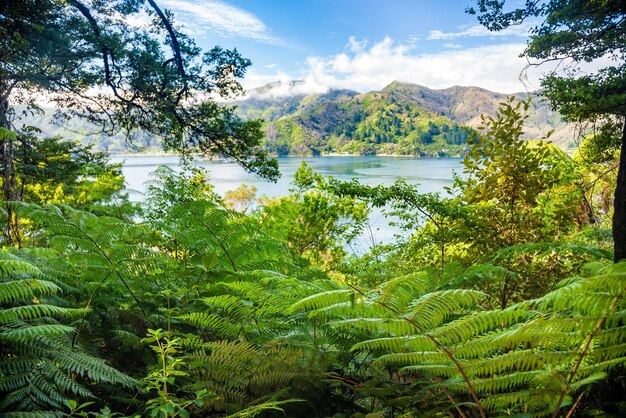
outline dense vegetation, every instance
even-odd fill
[[[17,205],[21,244],[1,250],[0,317],[2,410],[9,416],[272,416],[440,416],[561,415],[575,410],[619,416],[625,411],[618,394],[625,389],[620,377],[626,360],[624,324],[626,265],[613,265],[606,232],[609,216],[601,184],[611,180],[596,177],[592,168],[545,142],[522,142],[524,108],[508,101],[497,118],[485,120],[484,133],[471,135],[471,150],[463,162],[467,178],[457,179],[454,196],[425,195],[401,182],[387,188],[328,180],[304,165],[295,176],[291,193],[248,210],[255,191],[241,188],[222,199],[213,192],[202,171],[175,173],[164,167],[155,172],[146,202],[139,208],[126,202],[120,183],[103,194],[96,186],[83,193],[84,175],[30,180],[29,190],[63,189],[68,194]],[[347,257],[343,245],[363,229],[369,208],[375,204],[400,215],[407,238],[354,259]],[[98,185],[109,173],[104,162],[100,173],[89,177]],[[83,165],[83,153],[74,153],[66,165]],[[598,389],[609,378],[614,392]]]
[[[361,94],[348,90],[332,90],[324,94],[308,95],[272,96],[273,88],[280,87],[272,84],[248,92],[249,99],[237,101],[238,113],[247,118],[263,118],[266,137],[263,145],[271,153],[277,155],[312,155],[328,153],[417,155],[442,156],[461,155],[466,151],[465,140],[468,135],[462,127],[476,128],[480,123],[480,114],[495,116],[500,102],[506,100],[507,96],[474,87],[453,87],[441,90],[434,90],[416,84],[393,82],[381,90]],[[522,93],[515,95],[519,101],[533,97],[526,124],[526,139],[533,139],[553,129],[552,141],[563,148],[575,149],[575,137],[572,124],[564,123],[559,114],[551,110],[546,102],[540,96]]]
[[[605,78],[547,78],[547,87],[568,117],[591,118],[603,128],[587,136],[572,158],[541,137],[524,140],[529,105],[510,99],[502,102],[497,115],[483,116],[476,130],[463,131],[411,104],[400,104],[386,94],[348,97],[343,104],[319,108],[340,116],[333,126],[320,125],[344,148],[363,142],[379,150],[395,142],[413,153],[437,142],[452,147],[467,142],[463,173],[445,195],[423,193],[401,181],[389,186],[372,186],[326,178],[302,165],[287,196],[256,200],[254,188],[243,186],[221,197],[214,192],[206,173],[185,164],[180,174],[164,166],[155,171],[141,206],[128,201],[119,167],[109,164],[107,156],[58,137],[46,137],[33,128],[13,129],[11,118],[16,100],[36,112],[33,95],[41,91],[58,94],[73,113],[87,113],[104,128],[172,135],[170,145],[179,150],[219,151],[267,178],[277,176],[276,165],[260,150],[261,121],[241,121],[231,108],[221,108],[207,96],[191,100],[199,92],[234,93],[247,62],[235,52],[217,48],[203,55],[152,0],[93,2],[93,10],[77,0],[60,1],[4,2],[0,9],[0,135],[3,197],[0,218],[4,226],[0,247],[0,415],[10,417],[115,417],[296,416],[371,417],[626,416],[624,369],[626,365],[626,264],[621,237],[624,143],[618,142],[622,108],[602,108],[624,94],[612,69]],[[623,51],[623,39],[614,35],[625,23],[622,2],[527,1],[525,8],[505,13],[502,2],[477,1],[483,23],[497,30],[529,16],[545,17],[547,24],[536,29],[528,54],[549,55],[569,25],[607,26],[593,39],[608,39],[616,55]],[[346,253],[346,244],[363,232],[373,206],[395,216],[403,232],[393,244],[375,247],[359,257]],[[145,6],[153,18],[149,28],[132,30],[117,18]],[[88,89],[103,84],[114,90],[112,95],[89,96]],[[321,124],[314,113],[298,123]],[[157,37],[162,35],[172,55],[166,55]],[[286,124],[290,136],[298,136],[297,127]],[[376,135],[379,127],[392,136]]]
[[[266,127],[267,137],[265,143],[267,150],[279,155],[298,154],[309,154],[318,155],[322,153],[339,152],[364,155],[372,154],[421,155],[460,155],[466,142],[467,132],[457,124],[444,117],[438,117],[427,111],[412,104],[399,102],[385,93],[371,93],[322,103],[306,112],[301,112],[295,116],[280,119]]]

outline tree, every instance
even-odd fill
[[[262,229],[269,235],[287,243],[293,255],[307,258],[317,265],[330,269],[335,268],[346,255],[345,245],[353,242],[361,233],[369,213],[367,205],[349,196],[339,196],[333,193],[329,184],[330,180],[315,172],[304,161],[294,175],[293,187],[289,196],[260,199],[258,216],[262,223]]]
[[[4,200],[15,200],[14,141],[6,130],[11,130],[16,114],[14,104],[25,104],[32,109],[38,109],[36,99],[43,97],[66,115],[77,115],[85,118],[104,133],[124,132],[130,141],[137,131],[161,137],[165,147],[183,152],[217,153],[239,162],[243,167],[264,177],[274,179],[278,176],[277,161],[266,159],[266,153],[258,147],[263,136],[260,121],[243,121],[234,114],[234,107],[216,105],[213,96],[234,97],[243,91],[237,80],[251,63],[235,50],[225,50],[218,46],[205,53],[188,37],[179,30],[171,12],[162,9],[152,0],[121,0],[86,2],[78,0],[6,0],[0,6],[0,128],[0,143],[2,151],[3,196]],[[150,18],[148,24],[138,26],[130,22],[142,13]],[[10,216],[6,234],[10,235]]]
[[[248,185],[243,184],[236,188],[237,189],[227,191],[224,196],[224,200],[227,208],[234,210],[238,212],[245,213],[255,204],[257,188],[253,185],[248,186]]]
[[[541,202],[546,199],[545,195],[549,193],[549,200],[558,200],[557,187],[569,186],[577,180],[571,159],[555,147],[544,141],[525,141],[521,138],[524,132],[524,122],[527,117],[523,114],[528,108],[528,103],[518,103],[514,106],[512,97],[508,102],[502,103],[496,118],[483,116],[483,125],[468,140],[470,148],[463,162],[466,179],[457,178],[455,186],[461,190],[461,198],[464,203],[484,208],[491,207],[491,211],[485,212],[486,217],[479,222],[480,230],[474,232],[478,244],[486,244],[490,251],[509,246],[523,243],[547,241],[557,237],[561,228],[547,228],[546,224],[554,223],[559,219],[564,230],[577,226],[581,205],[581,193],[568,191],[566,198],[568,211],[551,215],[542,213]]]
[[[121,173],[120,164],[110,164],[108,155],[103,152],[93,152],[90,145],[86,146],[69,141],[65,141],[58,137],[49,137],[39,138],[33,134],[17,135],[14,162],[18,200],[23,200],[35,203],[73,203],[80,209],[86,209],[85,202],[105,201],[124,188],[124,180]],[[115,181],[108,181],[110,190],[101,196],[80,196],[87,191],[96,193],[95,183],[100,176],[115,178]]]
[[[477,7],[466,10],[471,14],[478,14],[479,21],[489,29],[497,31],[523,22],[530,17],[544,19],[531,29],[529,42],[523,55],[540,60],[537,66],[547,62],[558,62],[564,65],[564,71],[551,70],[542,80],[542,91],[554,109],[558,110],[568,121],[589,122],[598,127],[597,141],[604,147],[621,148],[615,192],[613,217],[614,261],[626,259],[626,16],[626,3],[620,0],[554,0],[548,1],[526,0],[524,7],[510,10],[505,9],[505,0],[476,0]],[[592,73],[583,72],[580,64],[592,62],[601,58],[607,59],[612,63]]]

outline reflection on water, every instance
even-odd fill
[[[257,195],[275,196],[287,194],[294,174],[303,161],[321,174],[334,177],[340,180],[350,180],[355,177],[362,183],[370,185],[392,185],[397,178],[404,178],[408,184],[414,184],[421,193],[436,192],[443,192],[443,188],[453,184],[453,172],[461,173],[460,158],[425,158],[362,156],[358,157],[332,156],[333,157],[278,158],[279,165],[282,176],[276,183],[266,181],[246,172],[238,165],[221,160],[199,161],[194,163],[210,170],[212,182],[216,192],[222,195],[227,191],[237,188],[241,184],[254,185],[257,189]],[[149,179],[149,175],[160,165],[166,165],[178,170],[178,158],[171,156],[128,156],[111,158],[113,162],[123,162],[123,170],[130,193],[131,200],[141,201],[146,188],[144,183]],[[380,211],[375,211],[370,217],[371,231],[366,231],[359,241],[352,249],[358,253],[371,246],[372,241],[388,243],[392,241],[394,234],[399,232],[396,228],[390,227]]]

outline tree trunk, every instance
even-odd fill
[[[614,262],[616,263],[622,260],[626,260],[626,116],[625,116],[622,135],[622,142],[621,146],[620,157],[614,200],[613,228],[614,250]]]
[[[12,245],[19,242],[19,236],[17,220],[13,203],[16,199],[16,182],[14,162],[14,141],[9,135],[1,135],[0,140],[2,171],[2,199],[4,203],[6,211],[6,219],[4,235],[8,245]],[[9,105],[7,92],[3,91],[1,93],[7,93],[0,96],[0,127],[10,131],[10,123],[8,117],[8,111]]]

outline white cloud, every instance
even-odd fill
[[[345,88],[363,92],[380,89],[395,80],[420,84],[433,88],[447,88],[454,85],[477,86],[498,92],[509,93],[523,91],[527,88],[519,79],[520,72],[525,68],[526,61],[518,56],[524,49],[524,44],[518,43],[459,50],[447,50],[432,54],[415,54],[411,44],[397,43],[388,37],[370,46],[351,38],[348,43],[347,51],[332,56],[307,58],[306,65],[301,74],[291,78],[302,78],[305,86],[315,93],[330,88]],[[243,83],[248,87],[256,87],[254,81],[260,81],[260,75],[252,73]],[[531,72],[529,88],[534,89],[538,87],[537,76]],[[262,76],[267,82],[279,79],[280,74]]]
[[[190,32],[195,36],[201,35],[210,32],[226,37],[243,37],[268,42],[275,42],[279,40],[272,36],[266,25],[254,15],[244,10],[219,1],[207,0],[200,3],[189,0],[161,0],[160,3],[163,7],[173,11],[176,16],[183,17],[176,20],[190,22],[186,28]]]
[[[528,66],[529,62],[519,56],[527,46],[523,43],[511,43],[478,47],[466,49],[447,49],[437,53],[423,54],[416,53],[412,44],[397,43],[387,36],[383,40],[369,46],[366,42],[350,38],[344,52],[325,57],[313,56],[307,58],[305,66],[299,74],[288,75],[282,72],[260,74],[252,70],[244,80],[244,86],[249,89],[278,80],[282,81],[270,95],[283,96],[290,94],[322,93],[331,88],[340,89],[349,89],[364,92],[381,89],[393,81],[409,82],[437,89],[447,88],[455,85],[480,87],[496,92],[508,94],[539,89],[541,76],[555,69],[555,65]],[[611,64],[607,57],[581,65],[582,72],[591,72]],[[303,80],[294,86],[288,82],[295,79]],[[568,67],[561,63],[557,71],[562,71]]]
[[[134,28],[146,27],[150,24],[151,20],[149,16],[143,8],[137,13],[121,16],[121,20],[125,23],[129,25]]]
[[[481,25],[475,25],[467,27],[461,27],[459,31],[455,32],[444,32],[440,30],[434,30],[430,31],[427,39],[432,40],[450,40],[465,37],[493,37],[514,36],[518,36],[526,38],[528,37],[530,28],[535,25],[530,23],[526,23],[515,26],[511,26],[503,30],[494,32],[490,31]]]
[[[346,46],[347,49],[354,53],[358,53],[362,51],[366,48],[367,44],[367,40],[363,40],[359,41],[354,37],[351,36],[348,41],[348,43]]]
[[[412,35],[408,38],[407,42],[410,44],[414,44],[422,39],[420,35]]]
[[[447,43],[443,45],[444,48],[457,49],[461,48],[462,46],[462,45],[455,43]]]
[[[270,98],[284,97],[294,95],[302,95],[326,93],[331,88],[330,85],[322,83],[312,74],[307,74],[304,78],[294,82],[293,78],[283,72],[279,72],[271,75],[263,75],[250,71],[246,77],[243,84],[247,91],[245,96],[248,98],[252,97],[265,99]],[[273,84],[269,90],[259,94],[255,94],[252,90],[257,87],[260,87],[269,84]]]

